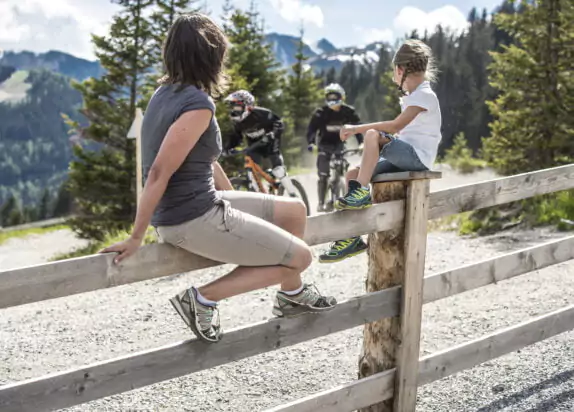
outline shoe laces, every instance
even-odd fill
[[[361,187],[353,190],[349,195],[352,198],[356,200],[359,200],[369,194],[369,191],[366,189]]]
[[[297,297],[297,303],[315,306],[320,307],[325,307],[329,304],[326,298],[322,295],[314,284],[306,284],[303,289]]]
[[[219,312],[217,306],[207,306],[200,303],[196,301],[197,302],[196,307],[196,317],[199,324],[202,330],[206,330],[212,327],[218,328],[219,324]],[[213,320],[217,315],[217,324],[213,326]]]
[[[333,242],[330,246],[331,249],[336,251],[340,251],[346,248],[352,244],[354,240],[355,239],[343,239],[345,240],[340,240]]]

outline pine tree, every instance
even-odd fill
[[[253,4],[248,12],[233,8],[227,2],[223,11],[229,15],[224,22],[224,29],[232,46],[229,52],[229,66],[246,81],[248,90],[253,94],[259,105],[278,110],[276,95],[280,87],[281,79],[284,74],[283,70],[278,69],[280,65],[276,60],[270,45],[266,43],[264,31],[260,17]]]
[[[45,189],[42,196],[40,203],[38,214],[38,219],[43,220],[49,218],[51,215],[51,198],[48,189]]]
[[[151,26],[153,46],[152,48],[153,54],[153,58],[157,63],[158,74],[163,73],[162,52],[163,44],[169,30],[177,18],[180,14],[198,11],[200,6],[198,0],[154,0],[156,10],[151,16]],[[157,75],[150,76],[155,80]]]
[[[493,62],[490,67],[490,82],[500,93],[496,99],[487,103],[495,119],[491,124],[492,136],[485,140],[484,152],[488,161],[500,174],[511,174],[525,172],[572,162],[574,158],[574,147],[572,140],[574,125],[571,109],[574,105],[572,66],[574,59],[574,48],[570,46],[574,39],[574,4],[568,0],[540,0],[533,4],[522,2],[522,13],[497,15],[496,24],[517,38],[518,43],[502,47],[502,52],[493,52]]]
[[[141,102],[143,86],[155,62],[153,58],[153,36],[150,23],[145,17],[153,0],[116,0],[121,9],[114,17],[108,36],[92,36],[97,56],[106,73],[99,79],[92,78],[76,86],[83,96],[84,105],[80,112],[90,121],[87,128],[71,121],[72,126],[83,138],[99,143],[99,151],[91,151],[78,146],[74,149],[77,159],[71,163],[69,186],[71,194],[77,203],[78,216],[71,221],[72,228],[83,238],[102,240],[106,233],[121,230],[127,230],[133,221],[135,213],[135,164],[134,141],[125,137],[131,125],[136,106],[144,108],[145,102]]]
[[[19,206],[17,201],[14,195],[11,195],[4,204],[0,207],[0,226],[5,227],[10,225],[10,219],[14,211],[19,210]]]
[[[285,102],[287,110],[287,115],[291,121],[294,136],[303,136],[305,132],[309,119],[314,110],[321,101],[322,95],[320,80],[316,78],[311,68],[304,63],[309,59],[303,53],[305,45],[303,39],[304,31],[301,30],[296,54],[295,56],[296,62],[292,67],[292,71],[287,77],[285,86],[283,90],[283,98]]]

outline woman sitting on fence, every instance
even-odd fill
[[[347,172],[348,193],[336,201],[334,207],[339,210],[356,210],[372,206],[369,184],[374,175],[402,171],[425,171],[430,169],[434,163],[441,138],[441,113],[438,98],[429,84],[436,76],[431,49],[420,40],[407,40],[399,49],[393,59],[394,72],[393,79],[404,96],[401,99],[401,114],[393,120],[363,125],[345,125],[340,132],[340,138],[344,141],[354,134],[361,132],[364,136],[364,150],[360,166]],[[360,236],[334,242],[331,246],[330,250],[320,256],[320,262],[337,262],[365,251],[367,246]]]
[[[273,312],[277,316],[288,316],[305,312],[320,312],[333,308],[337,301],[332,297],[323,296],[311,286],[303,283],[300,275],[312,262],[312,252],[303,239],[306,222],[306,208],[299,200],[262,194],[234,191],[226,175],[217,160],[222,150],[220,130],[215,115],[215,106],[211,96],[219,96],[224,86],[223,66],[228,42],[223,32],[210,18],[198,13],[180,16],[169,31],[163,51],[163,58],[166,71],[146,110],[142,128],[142,153],[145,183],[132,234],[128,239],[101,251],[120,253],[115,259],[116,263],[133,254],[140,246],[148,225],[152,224],[163,241],[212,260],[239,265],[228,274],[205,285],[184,290],[171,299],[173,306],[186,323],[199,338],[209,342],[217,342],[221,335],[216,302],[232,296],[277,284],[282,285],[275,298]]]

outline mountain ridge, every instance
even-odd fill
[[[50,50],[42,53],[36,53],[28,51],[6,51],[0,55],[0,71],[26,71],[40,68],[50,70],[82,82],[89,77],[100,77],[104,71],[97,60],[93,61],[87,60],[62,51]],[[361,64],[375,64],[378,60],[378,52],[385,43],[379,42],[372,43],[362,47],[352,47],[338,48],[327,39],[323,38],[312,44],[305,43],[303,53],[308,59],[306,64],[318,73],[332,69],[339,71],[346,62],[353,60]],[[266,42],[270,45],[277,60],[283,69],[290,69],[295,62],[299,39],[295,36],[272,32],[265,36]],[[0,84],[4,81],[0,79]]]

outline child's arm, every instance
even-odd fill
[[[406,127],[418,114],[426,110],[424,108],[417,106],[409,106],[398,116],[393,120],[367,124],[358,126],[350,125],[345,125],[341,130],[341,140],[347,140],[349,136],[360,133],[363,134],[372,129],[391,134],[396,134]]]

